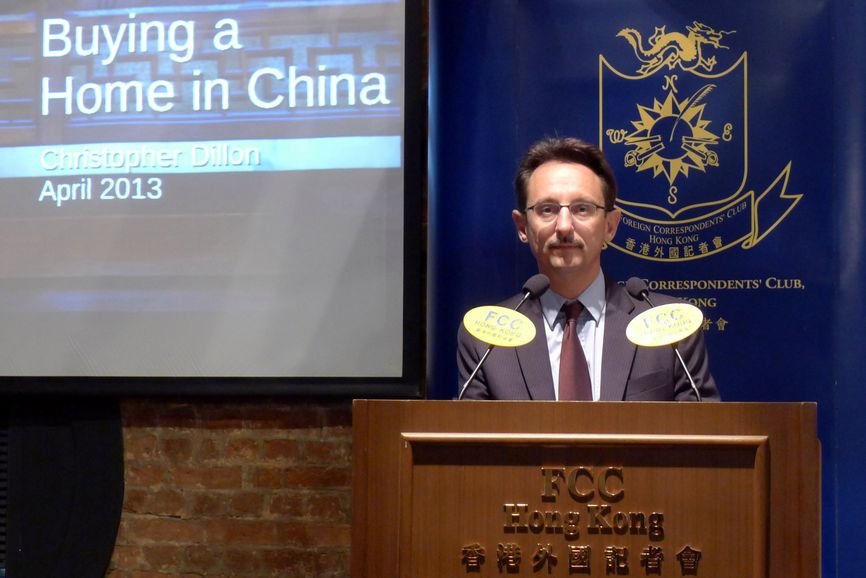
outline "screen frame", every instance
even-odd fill
[[[403,319],[402,370],[400,377],[303,377],[167,376],[0,376],[0,395],[144,396],[284,396],[307,397],[424,398],[426,390],[426,228],[424,224],[427,195],[426,182],[427,101],[425,43],[426,36],[423,3],[404,0],[404,72],[403,183],[404,208],[403,221]]]

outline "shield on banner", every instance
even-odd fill
[[[617,174],[619,185],[618,205],[627,213],[641,219],[668,221],[697,218],[731,202],[744,190],[748,171],[747,53],[743,52],[724,67],[717,59],[732,54],[722,42],[733,31],[719,32],[696,21],[685,33],[667,33],[662,26],[645,42],[635,29],[622,29],[617,36],[633,46],[635,59],[630,63],[622,62],[615,66],[603,55],[599,55],[599,142]]]

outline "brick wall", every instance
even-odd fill
[[[264,577],[297,578],[332,578],[349,576],[351,485],[351,401],[344,400],[325,401],[252,399],[171,401],[173,400],[125,400],[122,405],[125,451],[125,498],[118,539],[108,574],[109,578],[163,578],[167,577],[250,578]]]

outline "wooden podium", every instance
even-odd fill
[[[810,403],[674,403],[412,401],[355,400],[353,412],[354,468],[353,493],[352,578],[437,578],[511,576],[579,577],[638,576],[725,578],[818,578],[820,574],[820,448],[816,433],[816,404]]]

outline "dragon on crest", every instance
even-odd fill
[[[706,57],[702,54],[704,45],[722,49],[728,47],[722,44],[723,37],[735,33],[731,31],[718,31],[702,23],[694,21],[692,25],[686,27],[688,34],[677,32],[666,32],[666,26],[656,27],[652,36],[647,39],[648,47],[644,47],[643,39],[640,32],[632,28],[624,28],[616,35],[624,38],[632,47],[638,60],[643,63],[638,69],[640,75],[650,75],[667,65],[670,70],[677,66],[686,71],[695,71],[702,69],[707,72],[711,72],[717,62],[715,56]]]

